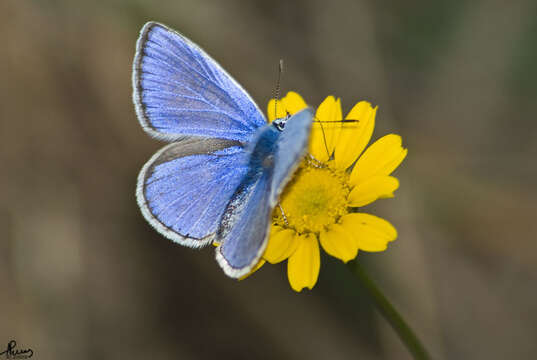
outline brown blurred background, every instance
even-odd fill
[[[35,359],[298,359],[409,359],[408,353],[382,318],[375,312],[345,266],[331,258],[323,258],[320,279],[314,290],[296,294],[288,286],[285,266],[267,266],[243,283],[226,278],[214,260],[212,249],[192,250],[175,245],[152,230],[142,217],[134,199],[135,178],[143,163],[163,145],[145,135],[137,122],[131,101],[131,62],[139,29],[148,19],[163,22],[187,35],[217,59],[252,95],[264,110],[276,84],[278,59],[285,59],[283,91],[298,90],[312,106],[330,94],[342,97],[345,112],[360,99],[380,105],[374,139],[392,131],[401,134],[410,154],[396,174],[402,182],[395,199],[380,201],[366,210],[390,220],[399,229],[399,238],[385,253],[358,255],[362,263],[419,334],[436,359],[534,359],[537,352],[537,161],[537,3],[533,1],[466,0],[440,1],[313,1],[122,0],[81,2],[68,0],[1,0],[0,5],[0,187],[0,345],[15,338],[21,347],[32,347]]]

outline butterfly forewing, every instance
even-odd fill
[[[257,128],[265,124],[264,116],[243,88],[200,48],[180,34],[161,24],[149,22],[142,29],[137,44],[133,67],[133,98],[138,118],[142,126],[150,135],[163,140],[172,141],[188,136],[198,136],[243,141],[248,141]]]

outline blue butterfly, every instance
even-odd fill
[[[143,167],[138,177],[136,193],[137,201],[143,215],[156,230],[173,241],[186,246],[198,248],[212,243],[216,246],[216,259],[228,276],[238,278],[250,272],[260,259],[267,245],[271,215],[283,188],[298,165],[306,150],[313,116],[312,110],[308,108],[288,118],[278,119],[269,124],[260,110],[244,89],[199,47],[177,32],[160,23],[148,22],[141,30],[133,63],[133,99],[138,119],[144,130],[151,136],[170,143],[156,153]]]

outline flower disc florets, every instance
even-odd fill
[[[285,228],[290,228],[300,233],[313,233],[318,234],[331,224],[336,223],[340,217],[347,213],[347,199],[350,189],[346,184],[348,175],[343,172],[324,166],[320,166],[311,161],[305,161],[296,172],[292,180],[287,186],[281,197],[280,207],[275,210],[274,222]]]

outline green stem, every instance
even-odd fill
[[[367,274],[361,265],[355,259],[347,264],[352,273],[357,277],[361,284],[367,291],[370,297],[379,311],[390,324],[415,359],[432,359],[414,333],[399,313],[387,299]]]

